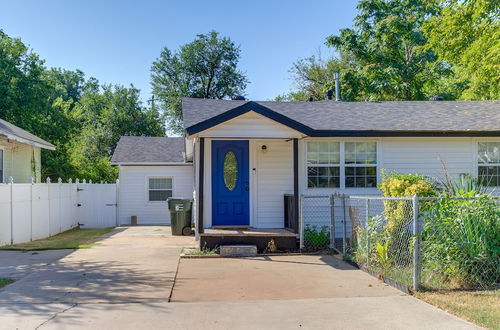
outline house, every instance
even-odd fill
[[[132,216],[137,216],[138,224],[170,224],[170,217],[165,200],[169,197],[193,198],[193,174],[192,163],[185,161],[185,145],[184,138],[178,137],[169,138],[163,137],[123,136],[119,141],[110,162],[119,167],[118,216],[120,224],[129,224]]]
[[[6,183],[11,176],[15,183],[28,183],[32,176],[36,182],[40,182],[41,177],[41,149],[55,150],[55,146],[48,142],[8,122],[4,120],[0,119],[0,183]]]
[[[470,172],[494,186],[500,185],[500,101],[413,101],[391,102],[338,102],[329,100],[313,102],[258,102],[243,100],[217,100],[185,98],[182,103],[185,137],[183,144],[176,149],[176,157],[157,154],[162,152],[148,143],[147,156],[138,151],[135,159],[131,149],[129,161],[139,163],[151,157],[158,157],[153,170],[146,166],[154,166],[148,162],[133,169],[138,188],[136,194],[147,194],[143,185],[172,187],[175,196],[177,188],[186,198],[193,194],[195,201],[194,217],[197,233],[203,240],[214,227],[239,228],[249,227],[268,231],[285,229],[285,195],[327,195],[336,192],[359,195],[378,194],[377,184],[380,180],[382,171],[412,172],[438,176],[444,175],[444,165],[452,176]],[[291,214],[299,214],[299,198],[292,198]],[[120,166],[120,177],[122,186],[127,180],[125,166]],[[165,144],[181,144],[181,138],[165,138]],[[148,181],[147,177],[164,178],[162,182]],[[189,194],[185,186],[193,184]],[[120,201],[129,204],[131,199]]]

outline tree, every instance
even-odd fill
[[[0,30],[0,117],[56,145],[56,151],[42,151],[42,175],[66,180],[70,178],[91,179],[95,181],[114,181],[117,177],[117,170],[111,166],[109,160],[121,135],[144,135],[161,136],[165,135],[164,121],[156,107],[143,107],[139,99],[139,90],[133,87],[127,88],[122,86],[102,85],[94,78],[86,79],[84,73],[78,70],[72,71],[61,69],[46,69],[42,60],[19,39],[10,37]]]
[[[181,47],[179,51],[174,52],[165,47],[162,51],[159,58],[154,61],[151,70],[151,82],[154,95],[158,101],[168,121],[168,129],[175,133],[182,133],[182,122],[181,97],[187,97],[221,99],[237,94],[242,94],[248,81],[245,76],[237,67],[240,56],[240,48],[233,43],[229,38],[219,36],[217,32],[213,31],[207,34],[198,35],[195,40]]]
[[[347,100],[422,100],[434,95],[426,95],[426,90],[433,90],[432,85],[437,83],[443,77],[452,73],[449,66],[445,63],[438,60],[432,49],[423,47],[428,42],[422,31],[422,25],[430,15],[435,14],[435,8],[424,0],[361,0],[357,7],[359,12],[355,19],[355,29],[342,29],[339,35],[333,35],[327,38],[326,44],[338,50],[342,59],[348,64],[341,74],[342,98]]]
[[[76,169],[78,177],[100,181],[114,181],[117,177],[117,169],[111,166],[110,159],[120,137],[125,135],[144,136],[162,136],[166,133],[163,121],[157,109],[143,107],[139,99],[140,91],[132,86],[128,88],[118,85],[104,85],[99,89],[90,89],[84,93],[75,107],[72,115],[80,121],[80,130],[70,143],[69,154],[71,166]]]
[[[322,57],[322,55],[319,51],[317,54],[306,58],[300,59],[294,62],[289,72],[294,85],[294,89],[290,93],[278,96],[274,99],[277,101],[306,101],[311,97],[316,101],[325,99],[327,91],[334,88],[334,73],[335,73],[347,68],[348,63],[345,61],[332,56],[326,59]]]
[[[437,0],[439,7],[439,13],[428,20],[423,25],[423,29],[428,39],[427,49],[433,49],[441,59],[454,65],[456,74],[456,81],[466,86],[461,98],[466,99],[500,99],[500,3],[496,0]]]

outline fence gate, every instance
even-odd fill
[[[78,184],[79,223],[82,224],[82,228],[100,228],[116,226],[117,224],[117,184],[85,184]]]

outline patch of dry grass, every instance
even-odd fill
[[[88,243],[111,231],[114,228],[110,228],[89,229],[75,228],[50,237],[29,242],[5,246],[0,247],[0,250],[11,250],[30,251],[41,250],[64,249],[74,249],[89,248],[100,243]]]
[[[500,290],[495,290],[466,291],[464,290],[417,292],[415,296],[431,304],[478,325],[492,329],[500,329]]]

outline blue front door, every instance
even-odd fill
[[[249,153],[248,141],[242,140],[214,140],[212,143],[212,226],[245,226],[249,225]]]

